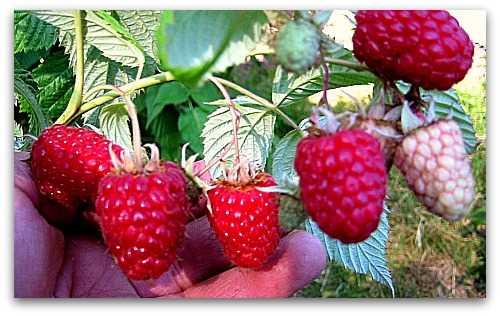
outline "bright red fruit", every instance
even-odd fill
[[[355,17],[357,25],[353,38],[353,52],[360,61],[365,63],[383,78],[390,80],[402,80],[427,89],[435,89],[444,90],[448,89],[454,84],[462,80],[471,66],[474,47],[467,33],[461,28],[456,19],[446,11],[440,10],[359,10]]]
[[[96,196],[99,180],[110,172],[112,164],[109,153],[109,146],[111,142],[102,135],[90,130],[83,128],[70,127],[62,125],[55,125],[44,130],[33,145],[31,154],[33,175],[39,191],[44,195],[68,208],[73,209],[82,202],[87,202],[93,204]],[[122,150],[120,146],[112,144],[113,152],[119,155]]]
[[[187,213],[189,205],[185,178],[183,172],[174,164],[170,162],[163,162],[158,169],[150,173],[133,174],[126,172],[115,174],[109,174],[102,179],[99,185],[98,197],[96,201],[96,210],[105,241],[120,267],[129,279],[140,280],[156,278],[166,271],[176,259],[176,250],[183,237],[188,217]]]
[[[326,234],[345,243],[355,243],[365,240],[377,228],[383,208],[383,203],[386,191],[387,176],[384,164],[384,160],[379,141],[374,137],[359,129],[353,129],[322,136],[307,136],[298,143],[295,161],[295,168],[300,178],[301,199],[305,209],[312,218]]]
[[[265,173],[260,173],[249,183],[242,185],[234,185],[227,181],[220,181],[215,188],[208,191],[208,196],[211,207],[209,214],[210,223],[223,247],[225,255],[234,263],[241,267],[256,269],[260,268],[274,251],[279,243],[279,193],[273,192],[263,192],[256,188],[273,186],[277,184],[271,176]]]

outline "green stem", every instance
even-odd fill
[[[165,72],[158,74],[135,81],[124,85],[118,88],[122,91],[127,94],[135,91],[141,89],[158,84],[174,80],[174,78],[172,74],[168,72]],[[117,92],[111,91],[90,101],[83,104],[80,108],[78,112],[73,115],[69,121],[76,119],[79,116],[99,106],[120,96]]]
[[[370,69],[366,66],[358,63],[335,58],[331,58],[325,57],[324,60],[325,62],[342,66],[358,71],[369,71]]]
[[[81,105],[82,99],[84,80],[84,31],[83,29],[84,11],[80,10],[76,10],[74,14],[75,18],[74,26],[75,28],[76,56],[76,73],[75,84],[73,92],[70,100],[65,110],[61,116],[57,119],[56,124],[67,124],[75,113],[78,112]]]
[[[279,115],[291,126],[298,131],[302,132],[302,131],[295,122],[275,105],[267,100],[234,83],[230,81],[217,77],[213,77],[222,84],[246,96]]]

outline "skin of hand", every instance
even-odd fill
[[[108,252],[104,243],[94,237],[85,235],[66,235],[46,222],[39,212],[40,197],[31,176],[30,168],[24,161],[29,157],[29,153],[14,153],[14,206],[15,216],[14,239],[14,296],[19,298],[30,297],[91,297],[95,298],[118,297],[193,298],[268,298],[287,297],[305,286],[320,274],[326,264],[326,254],[322,243],[309,233],[302,231],[295,231],[283,237],[277,250],[263,268],[255,271],[232,266],[224,256],[220,245],[210,227],[206,215],[192,221],[186,226],[186,237],[178,252],[178,259],[165,274],[156,280],[138,281],[130,281],[125,277]]]

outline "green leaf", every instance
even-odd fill
[[[388,216],[391,210],[385,205],[378,228],[371,234],[369,238],[362,242],[353,244],[345,244],[338,240],[329,237],[321,231],[317,224],[309,218],[306,222],[306,230],[320,239],[326,248],[329,259],[341,264],[346,268],[360,274],[368,274],[376,281],[386,285],[390,288],[394,297],[394,288],[392,282],[392,277],[387,265],[386,250],[390,229],[388,221]]]
[[[243,97],[235,100],[236,108],[241,114],[239,130],[237,134],[240,151],[240,155],[245,157],[256,166],[264,170],[266,163],[266,159],[269,153],[274,130],[275,116],[273,112],[262,108],[254,104],[246,103],[248,99]],[[232,143],[233,133],[233,129],[232,116],[228,106],[224,106],[209,115],[202,132],[205,161],[208,162],[219,157],[228,144]],[[220,171],[219,167],[211,169],[212,177],[217,177]],[[234,158],[234,150],[230,150],[226,160],[232,162]],[[222,99],[220,103],[226,102]]]
[[[279,185],[286,186],[292,183],[298,183],[298,176],[295,170],[294,165],[297,144],[303,136],[302,133],[296,130],[293,130],[288,133],[279,141],[273,154],[272,165],[272,174]]]
[[[68,59],[66,55],[59,51],[48,56],[37,68],[33,70],[33,76],[39,88],[37,99],[41,107],[50,120],[54,120],[60,116],[66,107],[70,99],[73,90],[74,80],[71,68],[69,68]]]
[[[189,97],[189,92],[180,82],[174,81],[173,82],[169,82],[149,88],[146,95],[146,103],[148,119],[147,122],[147,126],[162,112],[164,107],[169,104],[179,104],[187,101]]]
[[[198,87],[191,90],[190,95],[191,93],[191,97],[198,105],[202,105],[205,103],[214,101],[220,98],[220,93],[216,86],[210,82],[206,82],[200,87]]]
[[[135,67],[143,67],[145,60],[144,54],[133,38],[123,26],[108,14],[102,11],[86,11],[85,18],[86,28],[84,49],[86,53],[91,45],[99,49],[108,58],[126,66]],[[53,25],[59,29],[59,40],[66,48],[66,52],[71,54],[71,64],[75,66],[75,54],[76,48],[74,36],[74,16],[72,11],[30,11],[33,15]]]
[[[203,144],[201,140],[201,134],[205,123],[209,114],[215,110],[215,107],[207,105],[203,105],[195,107],[190,107],[182,111],[179,118],[178,124],[180,132],[181,133],[183,142],[189,143],[192,150],[199,153],[203,152]]]
[[[104,135],[114,143],[119,145],[125,148],[132,150],[132,145],[131,134],[129,124],[129,116],[125,104],[121,103],[117,103],[109,105],[102,108],[99,114],[99,121],[100,129],[103,131]]]
[[[21,102],[21,111],[29,113],[30,117],[30,132],[35,135],[38,135],[40,131],[47,127],[49,125],[47,120],[40,106],[36,97],[36,91],[33,85],[35,85],[34,80],[29,72],[21,69],[15,69],[14,78],[14,91],[16,95],[24,100],[24,102]]]
[[[163,13],[158,34],[160,60],[164,68],[172,72],[176,78],[190,86],[194,86],[207,72],[223,72],[227,67],[243,62],[248,53],[254,48],[261,34],[262,29],[267,20],[265,14],[261,11],[230,11],[202,10],[198,11],[167,11]]]
[[[24,52],[25,53],[39,51],[44,51],[54,45],[58,36],[57,29],[51,25],[33,16],[25,11],[15,11],[14,16],[14,53]]]
[[[160,22],[161,11],[145,10],[117,10],[116,12],[122,24],[128,31],[138,42],[142,47],[147,55],[154,59],[159,64],[158,51],[157,53],[158,48],[155,42],[155,35],[158,30]]]
[[[178,129],[177,122],[178,122],[179,114],[174,107],[165,107],[157,117],[148,125],[147,129],[154,137],[154,141],[160,146],[161,158],[173,161],[179,161],[181,149],[181,135]]]
[[[302,75],[288,73],[279,66],[276,71],[273,87],[273,103],[282,106],[297,102],[322,91],[323,87],[323,78],[322,71],[318,69],[313,69]],[[358,85],[364,85],[374,83],[378,80],[374,75],[368,72],[355,72],[347,68],[334,66],[330,70],[329,89]]]

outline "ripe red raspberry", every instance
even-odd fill
[[[62,125],[55,125],[44,130],[33,145],[31,154],[33,175],[39,191],[44,195],[68,208],[73,209],[82,202],[87,202],[93,204],[97,193],[98,181],[111,170],[111,161],[109,153],[109,146],[111,142],[102,135],[90,130],[83,128],[70,127]],[[122,150],[120,146],[112,144],[112,149],[118,156]]]
[[[295,168],[300,178],[301,199],[305,209],[312,218],[326,234],[345,243],[355,243],[365,240],[377,228],[383,208],[383,203],[386,191],[387,176],[384,164],[384,160],[379,141],[374,137],[359,129],[352,129],[322,136],[307,136],[298,143],[295,161]]]
[[[256,269],[260,268],[274,251],[279,243],[279,193],[271,192],[262,192],[256,187],[267,187],[277,185],[274,180],[269,174],[259,173],[253,181],[242,186],[235,185],[225,181],[219,182],[215,188],[208,191],[208,196],[211,207],[209,214],[210,223],[223,247],[225,255],[234,263],[241,267]]]
[[[187,213],[189,205],[185,177],[181,170],[173,163],[168,162],[162,163],[159,168],[151,173],[133,174],[126,172],[118,174],[109,174],[102,179],[99,185],[98,197],[96,201],[96,210],[105,242],[121,268],[129,279],[140,280],[156,278],[166,271],[176,259],[176,250],[183,237],[186,223],[188,218]]]
[[[468,35],[459,25],[456,19],[446,11],[440,10],[359,10],[356,15],[357,26],[353,38],[353,52],[360,62],[364,62],[384,79],[391,80],[403,80],[428,90],[433,89],[446,90],[456,83],[462,80],[471,66],[474,47]]]
[[[429,125],[418,129],[407,135],[396,151],[395,163],[405,176],[410,187],[414,192],[419,200],[432,212],[450,221],[461,219],[469,210],[475,196],[474,181],[469,160],[466,155],[461,131],[457,123],[452,120],[440,120]]]

